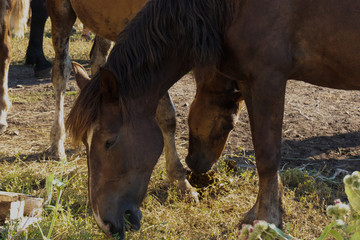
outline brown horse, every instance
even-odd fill
[[[63,105],[66,83],[69,79],[71,67],[68,51],[69,38],[72,27],[77,17],[89,28],[97,34],[95,42],[95,51],[91,56],[92,73],[95,74],[101,64],[105,62],[107,53],[110,46],[110,40],[115,40],[117,36],[120,32],[141,7],[145,4],[146,0],[106,0],[101,2],[101,8],[98,0],[47,0],[47,8],[52,24],[52,36],[55,53],[55,59],[53,63],[52,80],[55,92],[56,100],[55,121],[52,129],[51,136],[52,143],[51,150],[53,156],[60,158],[65,158],[65,153],[63,144],[65,139],[65,135],[63,117]],[[159,103],[156,116],[163,134],[167,176],[170,182],[176,182],[181,190],[190,193],[190,198],[198,202],[197,192],[191,186],[186,179],[185,170],[177,154],[175,143],[175,131],[176,125],[175,110],[169,94],[167,92]],[[80,87],[83,87],[88,84],[89,78],[82,67],[75,63],[72,65]]]
[[[26,22],[28,18],[29,6],[30,0],[6,0],[4,1],[0,1],[0,132],[4,132],[8,125],[6,120],[8,111],[11,105],[8,94],[8,74],[11,57],[11,33],[17,35],[23,35],[26,26]]]
[[[247,214],[245,220],[263,219],[281,226],[281,186],[278,174],[285,90],[287,79],[297,79],[322,86],[344,89],[360,89],[360,69],[357,65],[360,61],[360,17],[358,13],[360,2],[348,0],[321,0],[317,1],[301,0],[288,1],[280,0],[267,1],[261,0],[246,1],[238,0],[154,0],[149,2],[120,35],[104,67],[81,92],[69,116],[67,124],[75,139],[84,141],[87,146],[90,182],[90,200],[99,225],[106,231],[124,236],[124,229],[138,229],[141,216],[139,206],[144,197],[152,170],[161,152],[163,144],[161,132],[155,118],[156,107],[161,97],[177,80],[191,69],[211,70],[212,82],[221,88],[205,87],[210,93],[203,96],[204,108],[216,106],[220,113],[213,115],[210,124],[199,111],[200,104],[192,105],[191,124],[191,144],[204,141],[210,143],[201,150],[214,147],[207,138],[220,137],[220,147],[234,123],[240,99],[244,99],[248,109],[259,177],[259,192],[255,205]],[[211,168],[212,162],[200,156],[205,153],[190,152],[188,163],[195,170],[201,172]],[[198,85],[209,79],[200,77]],[[219,124],[218,128],[213,128],[212,124]],[[229,111],[223,115],[224,110]]]

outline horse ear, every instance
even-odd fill
[[[91,80],[88,75],[86,71],[83,67],[83,66],[76,62],[72,62],[72,65],[75,77],[77,84],[81,90],[82,89],[91,81],[89,80]]]
[[[102,93],[112,98],[116,98],[116,100],[119,96],[119,92],[118,83],[116,79],[116,78],[112,72],[104,68],[100,68],[100,88]]]

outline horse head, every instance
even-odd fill
[[[204,69],[196,69],[195,73],[197,86],[197,90],[195,98],[191,105],[188,119],[189,129],[189,145],[188,154],[186,158],[186,163],[194,173],[204,173],[210,170],[222,153],[228,138],[230,132],[233,128],[238,118],[238,114],[240,110],[243,98],[243,94],[239,90],[236,82],[219,73],[218,71],[210,68]]]
[[[92,122],[81,135],[82,140],[86,147],[89,172],[89,194],[92,210],[99,226],[109,234],[119,234],[121,238],[125,238],[125,230],[135,231],[140,229],[140,222],[142,215],[139,209],[141,203],[144,198],[152,171],[163,149],[163,138],[158,125],[154,117],[156,108],[152,109],[146,98],[142,97],[127,102],[127,108],[125,109],[120,99],[118,89],[118,82],[115,77],[110,71],[103,69],[91,81],[82,67],[77,64],[73,64],[75,75],[79,85],[83,88],[77,101],[86,100],[86,95],[97,99],[98,110]],[[76,103],[69,116],[67,124],[73,132],[82,123],[80,119],[93,114],[85,112],[94,106],[90,100],[87,109],[77,107],[82,105]],[[100,89],[99,96],[90,93],[95,84]],[[92,81],[99,81],[98,84]]]

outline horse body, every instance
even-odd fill
[[[203,78],[197,79],[199,102],[191,105],[190,138],[188,164],[195,172],[204,172],[211,168],[214,161],[207,160],[203,151],[222,148],[235,121],[241,101],[245,100],[249,116],[259,178],[259,192],[255,205],[246,215],[244,221],[250,222],[256,219],[263,219],[280,226],[282,222],[281,187],[278,171],[281,155],[281,137],[286,83],[288,79],[296,79],[322,86],[345,89],[360,89],[360,71],[357,65],[360,59],[358,39],[360,34],[360,3],[351,0],[311,1],[298,0],[289,2],[283,0],[267,1],[263,0],[247,1],[231,0],[227,1],[213,0],[202,1],[192,0],[154,0],[149,2],[120,35],[101,73],[93,78],[88,88],[83,89],[69,116],[68,125],[74,136],[80,139],[88,135],[87,148],[89,164],[103,165],[110,162],[122,168],[122,174],[141,177],[150,175],[160,153],[162,142],[157,124],[153,121],[157,104],[162,94],[185,73],[194,67],[196,71],[210,70],[209,79]],[[122,178],[115,171],[105,172],[117,181],[116,186],[122,186],[126,180],[131,188],[110,190],[104,182],[108,178],[100,176],[104,173],[99,166],[99,172],[89,172],[95,176],[91,187],[101,199],[106,199],[107,206],[100,201],[93,202],[97,217],[103,227],[124,237],[124,219],[127,210],[117,203],[131,199],[136,195],[142,200],[145,186],[133,187],[134,179]],[[198,113],[202,103],[218,108],[213,111]],[[117,206],[111,216],[106,209],[109,204]],[[138,208],[139,202],[133,200],[131,209]],[[82,131],[77,130],[80,117],[83,124]],[[201,128],[208,116],[213,122],[205,122],[206,127]],[[111,111],[110,107],[116,107],[118,112]],[[87,113],[79,117],[79,110]],[[95,188],[99,182],[103,189]],[[216,142],[218,135],[223,140]],[[219,155],[218,149],[212,155]],[[147,179],[142,182],[147,185]]]
[[[105,38],[110,40],[115,41],[117,36],[121,31],[124,27],[137,12],[143,7],[147,0],[118,1],[110,0],[105,0],[100,2],[95,0],[88,0],[85,5],[83,0],[70,0],[72,7],[76,13],[77,17],[87,26],[94,32],[100,35]]]
[[[51,134],[52,145],[50,150],[53,156],[60,158],[65,158],[64,146],[65,132],[63,118],[63,108],[66,83],[69,78],[71,70],[71,64],[68,53],[69,36],[76,17],[97,34],[110,39],[115,39],[120,31],[140,8],[145,4],[146,0],[109,0],[103,1],[63,0],[47,0],[47,9],[52,22],[52,38],[55,51],[55,58],[53,63],[52,78],[56,100],[55,119]],[[137,229],[141,218],[136,209],[142,197],[135,194],[139,193],[144,196],[151,172],[144,173],[143,169],[147,169],[153,164],[133,164],[121,166],[110,161],[106,163],[89,161],[89,189],[90,201],[97,222],[103,229],[110,228],[108,222],[118,221],[112,214],[122,215],[127,214],[133,217],[131,229]],[[190,192],[191,198],[197,201],[197,194],[185,178],[185,171],[176,152],[174,135],[176,123],[174,107],[168,94],[166,92],[157,93],[157,97],[161,95],[164,97],[151,107],[145,99],[139,104],[145,109],[152,109],[151,113],[156,114],[156,121],[152,118],[152,126],[158,126],[158,122],[161,129],[157,129],[156,136],[150,135],[146,138],[130,138],[130,136],[140,136],[139,128],[129,132],[126,127],[121,133],[123,137],[129,136],[123,148],[112,154],[112,158],[129,152],[138,151],[131,145],[135,142],[142,143],[153,140],[154,144],[143,145],[150,156],[161,154],[164,140],[167,173],[170,180],[178,183],[181,190]],[[98,142],[104,139],[102,135],[97,135],[96,127],[92,130],[87,128],[80,140],[83,140],[88,150],[88,159],[95,157],[100,159],[101,155],[91,152],[90,147],[99,146]],[[138,192],[130,189],[126,193],[130,198],[114,204],[112,200],[102,197],[101,192],[109,193],[107,186],[111,186],[118,192],[129,187],[137,188]],[[111,97],[115,94],[110,94],[103,100],[110,100],[103,105],[111,108],[103,114],[106,118],[111,111],[118,112],[122,109],[117,106]],[[76,80],[89,80],[85,70],[77,64],[73,64]],[[114,134],[117,124],[107,132],[111,135],[104,145],[109,149],[118,142],[118,137]],[[115,93],[118,86],[103,84],[103,88]],[[138,179],[130,173],[126,173],[128,169],[135,168],[137,173],[143,173]],[[120,177],[128,180],[128,185],[115,185]],[[91,96],[86,100],[90,106],[96,96]],[[91,87],[93,82],[82,84],[85,89]],[[107,179],[102,179],[103,173],[99,169],[107,172]],[[85,126],[79,116],[79,126]],[[79,115],[88,114],[84,111],[79,111]],[[142,148],[138,148],[140,154],[145,152]],[[99,202],[107,207],[101,209]],[[156,145],[160,139],[163,144]],[[111,230],[118,229],[112,225]],[[105,76],[107,71],[101,71]],[[104,121],[110,123],[110,118]],[[101,73],[94,73],[95,77]],[[121,116],[117,116],[118,120],[121,120]],[[118,223],[124,225],[122,220]],[[79,131],[85,127],[79,127]],[[156,150],[156,154],[151,152]]]
[[[234,54],[234,69],[241,65],[241,74],[247,74],[265,66],[273,68],[279,68],[278,72],[286,78],[298,79],[313,84],[328,87],[343,89],[359,89],[359,70],[355,67],[360,57],[357,53],[360,47],[358,42],[360,22],[357,12],[360,4],[349,1],[340,2],[336,1],[327,2],[321,1],[307,3],[295,1],[290,4],[286,4],[281,1],[276,1],[279,6],[274,3],[264,3],[264,7],[259,7],[257,2],[246,4],[242,13],[230,28],[226,40],[230,50]],[[261,9],[269,9],[268,14],[262,14]],[[257,15],[252,9],[259,9]]]

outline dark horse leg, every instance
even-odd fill
[[[49,151],[51,157],[55,159],[61,159],[66,158],[64,147],[65,136],[64,113],[64,100],[67,81],[69,80],[72,67],[71,66],[71,62],[68,53],[69,43],[69,39],[72,27],[76,19],[76,15],[71,6],[70,1],[64,0],[46,0],[47,8],[50,18],[51,16],[52,30],[52,39],[55,52],[55,56],[52,73],[52,81],[54,89],[56,102],[55,105],[55,117],[50,136],[51,142],[51,147]]]
[[[255,150],[256,164],[259,177],[259,190],[256,202],[252,209],[245,215],[244,222],[251,222],[256,219],[263,220],[273,223],[281,227],[282,223],[281,215],[283,211],[281,198],[282,194],[282,190],[281,181],[278,173],[281,157],[281,133],[284,107],[284,103],[286,83],[286,78],[276,72],[262,72],[262,76],[254,76],[252,81],[244,82],[239,82],[241,89],[245,96],[245,100],[249,115],[253,142]]]
[[[30,35],[28,47],[26,55],[26,64],[34,65],[35,77],[40,78],[49,77],[52,64],[45,58],[43,50],[43,39],[44,29],[45,23],[48,17],[48,14],[46,8],[46,0],[32,0],[30,5],[32,12],[30,31]]]
[[[93,45],[91,49],[90,56],[91,71],[92,77],[106,61],[110,48],[111,50],[112,43],[111,41],[102,37],[96,34],[95,39]]]
[[[8,74],[11,56],[10,51],[11,53],[11,45],[10,28],[9,30],[10,24],[10,13],[12,1],[1,1],[0,4],[0,132],[4,132],[8,125],[6,120],[7,112],[11,105],[8,94]]]
[[[175,108],[168,92],[160,99],[157,109],[156,114],[156,118],[158,122],[162,132],[164,140],[164,149],[166,161],[166,166],[167,176],[170,182],[177,182],[180,190],[184,192],[188,192],[192,200],[198,203],[198,194],[194,188],[190,184],[186,178],[186,173],[184,168],[178,156],[175,143],[176,118],[175,113]]]

